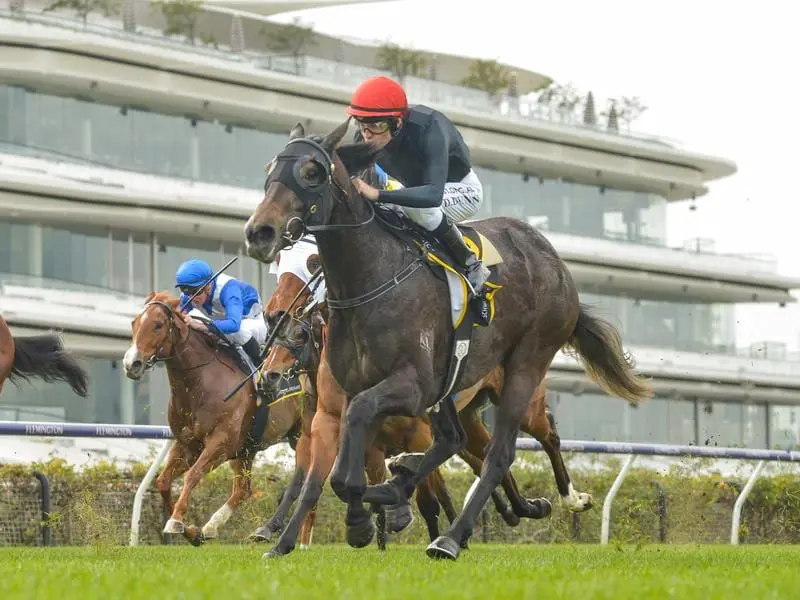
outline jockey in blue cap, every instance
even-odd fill
[[[257,367],[261,362],[261,345],[266,342],[267,328],[258,291],[252,285],[221,273],[212,281],[214,271],[206,262],[198,259],[191,259],[181,264],[176,273],[176,287],[182,290],[179,307],[187,313],[184,317],[187,323],[195,329],[206,330],[205,325],[191,317],[188,312],[195,308],[212,319],[214,326],[230,341],[243,349]],[[192,300],[192,306],[188,305],[190,297],[201,287],[202,291]]]

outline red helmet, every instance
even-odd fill
[[[409,108],[406,95],[402,87],[396,81],[384,76],[376,76],[366,80],[356,88],[352,96],[351,102],[346,111],[349,115],[357,118],[404,117]]]

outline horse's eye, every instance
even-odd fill
[[[305,170],[305,174],[304,176],[306,180],[313,181],[317,181],[319,174],[319,169],[315,166],[310,166]]]
[[[159,331],[163,328],[163,324],[159,322],[154,325],[154,331]]]

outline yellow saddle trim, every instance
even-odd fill
[[[481,248],[478,248],[471,238],[465,235],[463,236],[466,244],[476,255],[481,260],[485,266],[489,267],[503,263],[502,257],[497,249],[491,241],[481,233],[476,231],[481,243]]]
[[[461,324],[467,312],[470,308],[468,303],[469,293],[467,285],[463,275],[437,256],[430,252],[426,252],[426,258],[431,262],[454,274],[458,277],[462,291],[462,298],[463,308],[453,328],[457,329]],[[484,285],[489,289],[485,295],[490,307],[490,323],[493,319],[495,314],[495,301],[494,297],[497,291],[504,286],[492,283],[487,281]],[[478,327],[478,324],[473,324],[473,327]]]

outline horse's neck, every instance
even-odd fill
[[[188,404],[187,408],[193,407],[202,398],[202,394],[196,393],[195,388],[202,385],[203,365],[212,361],[214,350],[208,346],[199,333],[190,331],[187,337],[177,345],[173,352],[173,356],[165,361],[169,381],[172,388],[183,392],[177,395],[183,399],[183,404]],[[170,403],[177,401],[176,394],[171,394]]]
[[[372,221],[362,226],[330,229],[315,233],[329,297],[338,300],[351,299],[367,293],[389,280],[403,267],[406,258],[397,239],[382,228],[374,217]],[[355,215],[340,208],[334,214],[331,224],[351,224],[365,221],[368,214],[363,210],[357,210]],[[355,201],[354,205],[358,208],[359,202]]]

